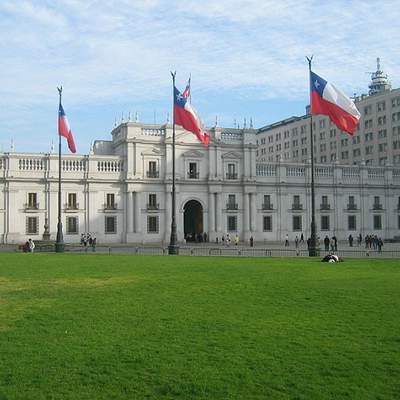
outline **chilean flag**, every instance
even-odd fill
[[[195,134],[202,143],[207,146],[209,143],[209,135],[202,130],[201,123],[195,111],[192,107],[188,100],[188,98],[190,91],[190,86],[185,89],[184,94],[181,94],[178,89],[174,86],[174,116],[175,124],[182,126],[185,129]]]
[[[68,146],[70,150],[72,153],[76,153],[76,148],[72,132],[69,125],[66,115],[60,101],[59,107],[58,126],[58,131],[59,135],[65,137],[67,140]]]
[[[333,85],[310,70],[311,110],[311,114],[320,114],[327,115],[336,126],[341,130],[353,135],[359,122],[361,114],[356,107],[353,101]]]

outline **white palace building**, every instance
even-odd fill
[[[210,145],[206,147],[199,143],[194,135],[176,127],[176,200],[177,232],[179,242],[205,232],[211,242],[228,233],[232,236],[238,234],[241,240],[248,240],[252,236],[256,242],[282,241],[287,233],[291,241],[302,233],[306,239],[310,234],[311,207],[310,186],[310,163],[260,162],[256,160],[258,129],[231,129],[216,127],[210,129]],[[82,233],[92,232],[99,243],[170,243],[172,188],[172,125],[147,125],[135,122],[124,122],[112,130],[112,141],[96,141],[89,155],[64,155],[62,159],[62,218],[65,243],[78,243]],[[356,235],[376,234],[384,239],[390,239],[400,235],[400,167],[395,168],[391,166],[346,165],[336,163],[315,165],[317,234],[321,237],[335,235],[340,239],[346,239],[349,234]],[[49,235],[52,241],[56,238],[58,210],[58,155],[8,152],[0,154],[0,243],[21,243],[29,238],[40,240]]]

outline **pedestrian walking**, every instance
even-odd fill
[[[329,251],[330,240],[328,236],[326,235],[324,239],[324,241],[325,251]]]

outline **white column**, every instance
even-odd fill
[[[250,220],[251,224],[250,229],[253,234],[256,230],[256,216],[257,212],[256,199],[256,193],[251,193],[250,196],[250,216],[251,214]]]
[[[249,228],[249,195],[248,193],[244,193],[243,196],[243,222],[244,234],[246,240],[250,229]]]
[[[139,192],[135,192],[135,232],[137,233],[141,233],[142,228],[141,225],[141,193]]]
[[[216,231],[220,233],[222,232],[222,228],[221,224],[222,218],[222,209],[221,198],[222,194],[220,193],[216,193]]]
[[[209,193],[208,212],[208,221],[209,219],[208,226],[208,234],[212,233],[210,232],[215,232],[215,197],[214,193]]]
[[[215,176],[219,178],[222,178],[223,170],[222,160],[221,155],[221,151],[219,146],[216,146],[215,149]]]
[[[250,174],[250,153],[248,148],[244,148],[243,168],[243,174],[244,178],[248,178]]]
[[[215,173],[215,162],[214,157],[215,159],[215,154],[213,149],[210,145],[209,148],[208,154],[209,158],[209,178],[210,180],[214,179]]]
[[[251,164],[251,178],[256,178],[256,160],[255,151],[257,151],[253,148],[251,148],[250,152],[251,156],[250,160]]]
[[[129,192],[126,193],[126,209],[127,227],[127,233],[132,233],[133,231],[133,193],[129,191]]]

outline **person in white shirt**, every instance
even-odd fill
[[[28,240],[29,244],[29,252],[34,252],[35,246],[35,244],[31,238]]]

